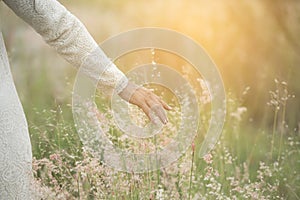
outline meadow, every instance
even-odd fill
[[[184,155],[170,166],[159,170],[142,174],[119,172],[107,166],[88,152],[81,143],[73,121],[71,104],[73,86],[77,71],[47,46],[37,34],[3,5],[0,6],[1,25],[7,48],[14,80],[27,117],[31,139],[33,154],[33,168],[36,192],[44,199],[202,199],[300,199],[300,128],[299,101],[300,89],[299,85],[300,43],[298,36],[300,32],[299,19],[300,4],[296,1],[233,1],[209,3],[205,1],[129,1],[82,1],[61,1],[64,5],[83,21],[96,40],[100,42],[110,36],[132,28],[147,26],[166,27],[183,33],[193,38],[207,50],[217,65],[223,78],[227,99],[226,121],[221,136],[214,149],[202,158],[197,157],[201,142],[201,137],[196,137],[193,143]],[[203,113],[203,120],[207,122],[210,113]],[[112,138],[118,141],[118,134],[112,134]]]

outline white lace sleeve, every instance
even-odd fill
[[[89,77],[98,82],[98,85],[104,94],[110,94],[114,88],[118,94],[120,92],[126,87],[128,81],[124,74],[116,67],[99,47],[81,22],[56,0],[4,0],[5,3],[20,17],[33,27],[44,39],[48,44],[56,49],[56,51],[75,67],[80,67],[84,60],[91,54],[94,59],[89,59],[89,63],[92,62],[90,68],[85,65],[85,72]],[[101,68],[102,73],[101,76],[99,74],[95,75],[95,71],[99,71],[99,69],[95,70],[95,67]]]

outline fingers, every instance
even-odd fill
[[[124,99],[135,105],[139,106],[152,122],[155,123],[155,114],[163,124],[166,124],[168,121],[165,110],[171,110],[172,108],[150,90],[143,87],[134,87],[134,89],[133,90],[129,83],[128,85],[119,95]]]
[[[155,113],[156,117],[157,115],[158,117],[163,124],[167,124],[168,120],[168,119],[164,110],[162,106],[160,105],[153,105],[155,106],[151,107],[151,111]]]
[[[171,107],[166,103],[159,97],[153,93],[153,90],[149,89],[148,90],[149,93],[149,90],[152,95],[152,99],[153,98],[159,102],[159,104],[161,104],[162,105],[164,109],[168,110],[172,110],[172,107]]]
[[[164,109],[168,110],[172,110],[172,107],[171,107],[160,98],[158,97],[160,102],[162,105]]]
[[[152,116],[150,115],[151,111],[150,107],[145,103],[144,103],[140,105],[139,106],[151,121],[153,121],[154,120]]]
[[[146,102],[149,108],[150,108],[150,112],[153,112],[160,120],[163,124],[166,124],[168,121],[166,114],[164,110],[164,106],[161,102],[160,98],[155,95],[155,94],[151,92],[146,100]]]

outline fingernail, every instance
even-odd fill
[[[168,122],[168,120],[166,119],[162,122],[165,124],[169,123]]]
[[[172,106],[171,108],[168,104],[168,109],[171,110],[172,110]]]
[[[157,124],[156,120],[151,120],[151,121],[154,125],[158,125]]]
[[[155,118],[151,120],[154,125],[158,125],[159,123],[159,119],[157,119]]]

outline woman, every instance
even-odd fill
[[[20,199],[24,200],[33,198],[33,194],[30,190],[31,172],[31,164],[32,158],[30,141],[26,119],[13,82],[3,40],[0,33],[0,134],[0,199]],[[5,4],[37,31],[49,45],[53,47],[58,53],[74,66],[78,68],[86,57],[97,48],[99,48],[97,44],[80,21],[55,0],[3,0]],[[105,88],[104,93],[109,93],[115,88],[120,96],[131,103],[140,107],[151,120],[150,110],[153,110],[163,123],[167,123],[167,118],[165,114],[164,109],[170,110],[169,106],[158,97],[150,91],[142,87],[138,87],[128,81],[124,74],[108,59],[102,50],[96,51],[99,58],[97,64],[99,68],[108,67],[101,77],[93,76],[92,71],[86,73],[91,79],[95,79],[99,82],[100,88]]]

